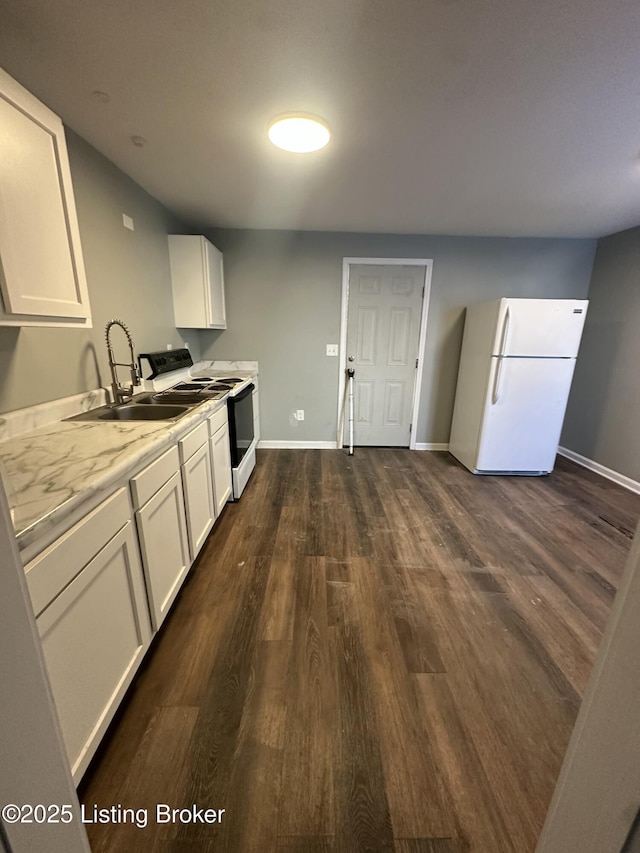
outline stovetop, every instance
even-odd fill
[[[144,384],[147,390],[154,392],[153,397],[157,402],[195,404],[208,400],[220,399],[226,395],[233,396],[244,388],[253,377],[248,373],[225,371],[206,371],[192,375],[193,361],[188,349],[184,348],[171,351],[165,351],[143,354],[139,356],[141,368],[143,359],[147,361],[152,373],[145,378]]]
[[[153,395],[155,401],[171,403],[175,402],[196,403],[208,400],[220,399],[233,391],[234,387],[244,383],[249,377],[212,377],[190,377],[188,381],[181,381],[170,387]]]

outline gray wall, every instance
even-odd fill
[[[342,257],[383,257],[430,258],[434,261],[420,419],[416,429],[418,442],[448,442],[463,328],[464,305],[501,296],[586,298],[597,241],[581,240],[432,237],[342,233],[222,230],[208,230],[207,235],[224,253],[228,330],[199,333],[203,357],[227,359],[258,359],[260,368],[262,438],[275,440],[335,441],[339,365],[337,358],[325,357],[325,344],[339,342]],[[294,421],[292,411],[305,409],[305,422]]]
[[[602,239],[598,243],[589,295],[590,303],[561,441],[562,445],[617,472],[640,481],[640,284],[640,226]]]
[[[113,317],[121,318],[130,328],[138,351],[164,348],[168,343],[179,347],[184,339],[174,327],[166,233],[186,231],[185,227],[155,200],[73,132],[67,130],[67,142],[94,325],[92,330],[70,329],[0,328],[0,411],[7,411],[96,388],[110,383],[104,340],[104,324]],[[127,354],[125,338],[116,328],[112,339],[117,356]],[[135,232],[124,229],[122,222],[123,212],[134,218]],[[195,358],[198,354],[198,333],[187,336]]]
[[[263,438],[284,440],[329,441],[335,438],[339,359],[325,357],[325,344],[339,342],[342,260],[344,256],[432,258],[434,262],[420,420],[415,433],[419,442],[448,442],[465,304],[501,296],[585,297],[596,245],[590,240],[495,239],[308,232],[213,230],[207,234],[225,254],[228,329],[222,332],[192,332],[174,328],[166,233],[199,233],[180,221],[73,132],[66,132],[94,325],[92,330],[68,329],[0,328],[0,413],[109,384],[103,332],[107,320],[118,316],[130,326],[138,352],[188,342],[195,358],[258,359],[260,363]],[[122,212],[134,218],[134,233],[122,227]],[[293,420],[292,411],[303,408],[307,416],[304,422]],[[117,339],[114,331],[118,354],[127,350]]]

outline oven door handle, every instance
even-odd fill
[[[251,383],[236,395],[232,396],[229,396],[228,401],[233,403],[238,402],[250,395],[253,391],[255,387],[253,383]]]

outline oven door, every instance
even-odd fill
[[[235,396],[228,398],[228,414],[231,462],[232,468],[237,468],[253,442],[254,436],[254,428],[252,394],[255,386],[251,383]]]

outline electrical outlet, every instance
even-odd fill
[[[167,351],[171,351],[173,349],[173,345],[170,343],[169,342],[166,346]]]
[[[304,421],[305,417],[305,416],[304,410],[300,410],[302,409],[296,411],[296,419],[299,421]]]
[[[338,345],[336,344],[327,344],[326,347],[326,355],[329,356],[338,356]]]

